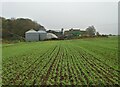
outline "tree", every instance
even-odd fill
[[[96,32],[96,35],[99,36],[100,36],[99,32]]]
[[[16,40],[17,38],[17,40],[22,37],[24,38],[25,34],[25,32],[31,29],[39,30],[41,27],[43,29],[44,28],[45,30],[44,26],[42,26],[35,21],[30,20],[32,19],[19,18],[15,19],[16,18],[6,19],[2,17],[0,17],[0,18],[2,21],[2,39],[12,40]]]
[[[63,32],[64,28],[61,29],[61,33],[63,36]]]
[[[109,36],[112,36],[112,34],[109,34]]]
[[[87,35],[92,36],[94,36],[96,31],[95,27],[93,26],[89,26],[86,30]]]

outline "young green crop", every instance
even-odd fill
[[[3,48],[2,67],[3,71],[2,76],[2,84],[5,85],[64,85],[97,85],[95,86],[100,85],[100,86],[107,85],[111,85],[118,84],[118,79],[119,75],[118,74],[120,71],[117,64],[118,62],[118,54],[117,56],[118,44],[117,37],[111,37],[107,38],[98,38],[71,40],[50,41],[34,42],[26,42],[9,45],[10,44],[4,44],[2,48]]]

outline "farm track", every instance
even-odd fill
[[[10,61],[7,61],[9,65],[8,65],[4,63],[4,67],[3,84],[8,85],[6,84],[13,85],[19,85],[17,86],[26,85],[39,85],[43,86],[50,85],[61,85],[59,86],[66,85],[90,85],[97,87],[101,85],[101,84],[110,86],[116,84],[118,84],[119,78],[118,80],[119,75],[118,74],[120,71],[115,69],[109,65],[103,62],[94,55],[90,53],[88,51],[81,47],[77,45],[72,44],[68,41],[69,42],[60,42],[45,48],[45,50],[43,50],[43,47],[39,52],[39,49],[35,49],[37,50],[31,54],[34,56],[21,55],[21,57],[22,57],[20,61],[27,64],[23,68],[22,63],[18,64],[20,62],[16,61],[17,59],[21,58],[19,56],[17,57],[16,55],[16,60],[11,60],[13,59],[11,58],[10,57]],[[13,71],[17,68],[16,71]],[[11,73],[12,71],[15,72]],[[10,64],[10,68],[9,66]]]

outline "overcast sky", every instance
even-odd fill
[[[97,31],[98,31],[103,34],[110,34],[110,33],[114,34],[118,34],[118,3],[116,2],[3,2],[2,5],[2,13],[1,12],[0,15],[1,15],[6,18],[12,18],[10,17],[18,18],[22,17],[23,18],[29,18],[35,21],[36,21],[42,25],[47,29],[55,29],[57,30],[62,28],[66,29],[75,28],[85,29],[90,25],[94,25]]]

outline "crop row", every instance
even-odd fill
[[[8,59],[10,60],[6,62],[8,63],[3,63],[3,84],[16,85],[101,85],[101,84],[105,85],[109,85],[118,84],[119,79],[118,81],[119,74],[118,76],[119,71],[109,65],[108,65],[100,59],[95,55],[84,48],[77,45],[72,44],[68,41],[69,42],[63,42],[52,45],[46,46],[45,48],[39,47],[34,50],[35,51],[32,50],[31,54],[25,55],[27,54],[24,54],[20,56],[15,56]],[[100,52],[100,54],[103,54],[103,52],[96,49],[92,49],[91,48],[92,52],[98,51],[96,52]]]

